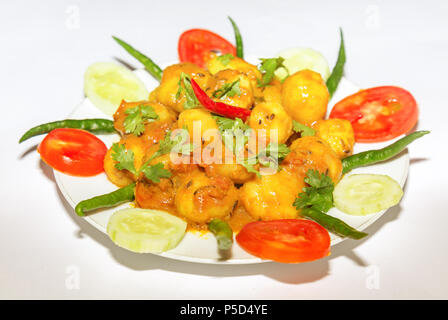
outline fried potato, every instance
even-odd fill
[[[282,104],[288,114],[296,121],[309,126],[315,121],[323,119],[326,113],[329,97],[328,89],[320,74],[310,70],[302,70],[288,77],[284,82],[282,88]]]
[[[240,189],[240,199],[246,210],[254,219],[259,220],[292,219],[297,217],[297,209],[292,205],[298,194],[305,185],[303,177],[299,177],[293,172],[286,169],[283,169],[276,173],[271,175],[263,175],[261,178],[257,178],[245,183]]]
[[[238,57],[234,57],[228,60],[227,59],[223,59],[219,56],[211,59],[207,62],[207,68],[210,73],[214,75],[223,70],[229,69],[238,71],[246,75],[250,80],[254,89],[257,85],[262,76],[260,72],[257,67],[258,66],[253,65]]]
[[[212,218],[223,218],[230,215],[238,198],[237,190],[231,180],[225,177],[219,176],[208,177],[204,172],[197,170],[182,177],[179,186],[176,191],[175,204],[178,214],[183,217],[192,222],[202,224],[209,222]]]
[[[205,91],[209,91],[212,85],[214,80],[208,71],[202,69],[196,65],[191,63],[180,63],[168,67],[164,70],[160,85],[156,90],[155,95],[157,101],[173,109],[178,112],[182,112],[184,109],[184,104],[186,100],[185,95],[185,90],[182,89],[178,97],[179,85],[183,88],[183,84],[179,82],[182,72],[188,75],[197,82],[200,87]]]
[[[272,139],[270,130],[276,130],[278,141],[273,142],[284,143],[292,133],[293,124],[290,116],[279,103],[271,102],[267,102],[263,103],[257,104],[250,114],[249,125],[256,132],[258,139],[266,139],[268,144]],[[261,135],[265,136],[262,138],[259,136]],[[264,132],[260,129],[266,130]]]
[[[308,170],[317,170],[328,175],[332,179],[334,183],[338,182],[341,176],[342,170],[342,165],[341,161],[335,152],[321,139],[315,136],[307,136],[295,140],[290,147],[291,152],[286,157],[281,164],[283,167],[288,168],[293,172],[295,172],[297,177],[305,177]]]
[[[241,72],[236,70],[229,69],[225,69],[216,73],[214,76],[215,80],[214,86],[211,92],[211,96],[218,101],[234,106],[242,108],[248,109],[252,107],[254,103],[254,94],[252,84],[248,76]],[[237,81],[238,81],[239,94],[235,94],[231,96],[227,94],[220,98],[219,94],[220,95],[224,89],[226,85],[228,86]]]
[[[141,105],[146,106],[150,106],[154,110],[158,117],[158,118],[153,121],[172,122],[176,121],[176,113],[172,110],[161,104],[156,102],[143,101],[135,102],[127,102],[123,100],[117,110],[113,116],[114,120],[114,128],[122,134],[125,134],[124,122],[128,115],[126,111]]]
[[[316,132],[316,136],[320,138],[325,141],[338,156],[341,159],[346,157],[352,155],[355,142],[354,132],[351,124],[348,120],[342,119],[329,119],[327,120],[320,120],[315,122],[312,127]]]

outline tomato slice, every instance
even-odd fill
[[[355,135],[356,142],[377,142],[390,140],[411,130],[415,125],[418,119],[418,109],[417,104],[413,96],[407,91],[399,87],[391,86],[383,86],[362,90],[343,99],[334,106],[330,114],[330,118],[339,118],[349,120],[352,124]]]
[[[302,219],[281,219],[283,220],[261,221],[252,222],[245,225],[236,237],[238,244],[246,251],[258,257],[284,263],[297,263],[311,261],[319,259],[328,256],[330,252],[330,236],[327,230],[313,221]]]
[[[178,53],[180,62],[190,62],[195,64],[204,69],[207,61],[216,55],[231,54],[236,55],[236,50],[235,46],[225,39],[218,35],[210,31],[202,29],[193,29],[185,31],[180,37],[178,44]]]
[[[106,145],[94,135],[86,131],[78,129],[59,128],[51,131],[43,140],[39,145],[37,149],[43,160],[54,169],[67,174],[77,176],[92,176],[103,172],[103,162],[107,149]]]

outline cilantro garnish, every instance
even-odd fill
[[[249,135],[245,134],[247,130],[251,130],[250,126],[244,123],[241,118],[230,119],[225,117],[219,116],[212,116],[216,121],[224,143],[229,150],[233,150],[234,154],[238,154],[240,150],[244,147],[248,140],[248,136]],[[236,137],[236,144],[234,143],[235,139]],[[237,139],[242,137],[244,139]]]
[[[242,165],[249,173],[255,173],[260,179],[261,175],[260,172],[253,167],[258,163],[257,157],[251,157],[246,159],[240,160],[242,159],[237,159],[237,163]]]
[[[228,53],[230,54],[225,54],[217,57],[217,60],[223,64],[225,66],[227,66],[230,62],[232,60],[235,58],[232,54]]]
[[[164,169],[164,166],[161,162],[150,166],[150,162],[157,157],[169,153],[176,147],[184,143],[184,139],[181,135],[177,135],[175,139],[171,139],[171,132],[169,131],[165,136],[165,138],[159,142],[159,149],[141,166],[139,170],[136,170],[134,164],[134,154],[132,150],[127,150],[123,144],[114,143],[112,147],[112,159],[116,161],[115,167],[119,170],[127,170],[137,176],[143,173],[146,178],[156,183],[160,182],[160,178],[169,178],[172,173],[168,170]],[[193,149],[192,144],[189,144],[188,149],[191,153]]]
[[[280,161],[284,159],[289,153],[290,149],[284,144],[269,143],[267,147],[255,156],[249,158],[241,161],[237,160],[237,162],[244,166],[249,172],[254,172],[259,177],[261,176],[259,172],[253,167],[257,164],[261,164],[260,165],[267,168],[278,169],[278,165]]]
[[[250,129],[250,126],[246,124],[239,118],[232,119],[220,116],[214,115],[213,117],[216,121],[221,132],[228,130],[234,131],[239,129],[244,131]]]
[[[214,98],[218,98],[219,99],[225,97],[233,97],[236,95],[240,96],[241,94],[241,90],[239,85],[240,81],[240,79],[237,80],[231,83],[227,83],[221,88],[215,91],[214,90],[213,96]]]
[[[141,135],[144,131],[145,128],[144,125],[148,120],[153,120],[158,119],[158,115],[151,106],[143,105],[139,105],[135,107],[125,110],[126,117],[123,124],[125,129],[125,133],[132,133],[137,136]]]
[[[284,159],[290,152],[290,150],[285,144],[269,143],[265,151],[268,157],[277,157],[279,160],[280,161]]]
[[[164,138],[164,139],[159,141],[159,149],[155,152],[151,158],[151,160],[159,156],[169,153],[174,150],[175,151],[182,149],[183,150],[187,149],[189,151],[188,153],[192,152],[194,148],[193,144],[190,143],[186,149],[184,144],[186,141],[186,137],[181,134],[176,135],[173,139],[172,135],[172,131],[168,131]],[[183,146],[183,148],[180,147]]]
[[[278,165],[280,161],[284,159],[290,152],[290,150],[285,144],[269,143],[267,147],[256,155],[256,160],[261,166],[274,169],[278,169]]]
[[[263,77],[261,81],[259,81],[258,85],[259,87],[263,87],[267,85],[271,82],[274,77],[274,73],[278,68],[283,67],[284,69],[283,61],[285,60],[281,57],[277,57],[279,58],[272,58],[266,59],[260,58],[261,62],[259,69],[262,73]]]
[[[259,177],[261,176],[259,171],[255,169],[255,165],[259,164],[265,167],[278,168],[278,163],[286,157],[291,150],[284,144],[269,143],[266,148],[256,155],[245,159],[240,157],[240,151],[243,149],[249,138],[245,133],[247,130],[251,130],[250,126],[244,123],[239,117],[234,120],[220,116],[213,116],[216,121],[224,143],[226,147],[233,151],[236,156],[236,161],[247,169],[248,172],[253,172]],[[244,135],[243,139],[237,139],[242,135]],[[237,138],[235,143],[234,144],[235,138]]]
[[[116,161],[115,167],[119,170],[127,170],[134,174],[136,174],[136,170],[134,166],[134,154],[132,150],[126,150],[125,146],[123,144],[115,143],[112,146],[112,159]]]
[[[303,187],[303,192],[299,194],[295,201],[293,205],[298,209],[309,208],[317,210],[321,212],[326,212],[333,207],[333,196],[334,184],[330,177],[325,174],[319,172],[319,171],[311,169],[307,171],[307,176],[304,180],[310,187]]]
[[[300,133],[302,137],[307,136],[314,136],[315,134],[315,130],[298,122],[294,120],[293,121],[293,130]]]
[[[181,93],[184,92],[185,94],[186,101],[184,103],[184,109],[190,109],[201,106],[197,98],[191,85],[191,79],[189,75],[185,73],[182,72],[178,83],[179,88],[176,94],[176,99],[177,101],[180,97]]]
[[[154,182],[155,183],[159,183],[161,178],[170,178],[172,173],[168,170],[164,169],[164,164],[162,163],[157,163],[157,164],[149,166],[143,166],[141,170],[144,174],[146,178]]]

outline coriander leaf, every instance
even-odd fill
[[[240,96],[241,94],[241,90],[239,85],[240,81],[240,79],[237,80],[231,83],[227,83],[221,88],[217,90],[213,93],[213,97],[220,99],[220,98],[229,97],[233,97],[236,95]]]
[[[291,150],[284,144],[269,143],[265,149],[255,156],[246,159],[242,159],[237,156],[236,161],[247,169],[248,172],[254,173],[259,177],[261,176],[260,172],[253,167],[257,164],[274,169],[278,169],[278,162],[284,159]],[[249,125],[245,124],[241,119],[237,118],[234,120],[220,116],[213,116],[217,123],[225,145],[237,155],[238,155],[240,150],[247,142],[249,136],[244,135],[243,143],[235,146],[234,142],[235,136],[238,140],[239,135],[244,132],[251,129]]]
[[[138,105],[138,106],[126,110],[125,113],[127,115],[123,123],[125,129],[125,133],[132,133],[138,136],[143,133],[145,128],[144,125],[146,121],[151,120],[158,119],[158,115],[151,106],[143,105]]]
[[[318,188],[324,188],[329,187],[334,188],[334,186],[333,182],[329,176],[323,173],[322,174],[317,170],[308,170],[307,173],[307,177],[304,181],[310,185],[311,187]]]
[[[226,130],[229,130],[234,131],[239,129],[240,130],[244,131],[250,129],[250,126],[244,123],[241,118],[230,119],[225,117],[214,115],[213,116],[213,117],[217,123],[220,131],[222,132]]]
[[[178,84],[179,88],[176,94],[176,99],[177,101],[180,97],[182,92],[186,93],[185,94],[186,99],[184,103],[184,109],[190,109],[201,106],[197,98],[191,85],[191,79],[189,75],[183,72],[182,71]]]
[[[274,169],[278,169],[278,163],[286,157],[290,152],[290,150],[285,144],[269,143],[268,146],[257,155],[258,163],[260,163],[262,166]]]
[[[153,108],[153,107],[146,105],[140,105],[140,109],[142,116],[146,119],[158,119],[158,115],[157,114]]]
[[[293,130],[296,132],[300,133],[302,137],[307,136],[314,136],[315,134],[315,130],[298,122],[294,120],[293,121]]]
[[[283,67],[284,67],[283,63],[284,59],[285,58],[279,57],[278,58],[260,59],[262,61],[258,69],[262,72],[263,76],[262,80],[258,83],[258,86],[261,87],[268,85],[272,80],[274,77],[274,73],[278,68]]]
[[[171,152],[171,151],[180,141],[171,139],[171,131],[168,131],[165,136],[164,139],[159,141],[159,149],[158,149],[153,156],[153,158],[166,154]],[[154,156],[156,153],[158,155]]]
[[[255,173],[259,179],[260,177],[261,179],[261,175],[259,171],[255,169],[254,164],[255,166],[258,161],[259,160],[255,157],[251,157],[253,158],[248,158],[243,160],[239,159],[237,159],[237,163],[242,165],[249,173]]]
[[[333,194],[334,186],[333,182],[330,177],[325,174],[321,174],[316,170],[311,170],[311,169],[307,171],[307,176],[304,180],[311,187],[304,187],[303,192],[299,194],[294,203],[294,206],[298,209],[306,208],[310,208],[315,209],[321,212],[326,212],[333,207]]]
[[[247,130],[251,130],[250,126],[246,124],[239,118],[235,118],[235,120],[220,116],[213,116],[213,117],[217,123],[220,132],[224,143],[227,148],[233,151],[235,155],[241,150],[248,141],[248,137]]]
[[[171,137],[173,132],[169,131],[165,135],[164,139],[159,141],[159,149],[150,157],[149,161],[159,156],[169,153],[173,150],[181,150],[182,154],[186,155],[187,153],[191,153],[194,149],[194,145],[190,142],[187,147],[184,145],[186,141],[186,137],[182,134],[178,134],[173,138]]]
[[[267,156],[272,157],[272,156],[277,157],[279,161],[284,159],[290,152],[290,150],[285,144],[269,143],[264,152]]]
[[[111,155],[112,159],[116,161],[115,167],[119,170],[127,170],[132,173],[135,174],[137,173],[135,168],[134,165],[134,154],[132,150],[126,150],[125,146],[123,144],[115,143],[112,146],[112,153]]]
[[[232,60],[235,58],[232,54],[228,53],[230,54],[225,54],[217,57],[217,60],[222,64],[225,66],[227,66],[230,62]]]
[[[159,183],[161,178],[170,178],[172,173],[168,170],[164,169],[164,167],[163,163],[157,163],[157,164],[149,166],[144,166],[141,171],[143,172],[146,178],[154,182],[155,183]]]

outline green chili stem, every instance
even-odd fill
[[[355,168],[372,164],[388,160],[398,154],[406,148],[410,143],[419,138],[431,132],[429,131],[417,131],[398,140],[392,144],[384,148],[376,150],[372,150],[363,152],[347,157],[342,160],[343,169],[342,173],[344,174]]]
[[[235,22],[231,17],[228,17],[232,25],[235,34],[236,52],[238,58],[244,59],[243,47],[243,43],[241,34],[238,27]]]
[[[77,204],[75,208],[75,212],[80,216],[85,216],[86,212],[101,208],[106,208],[116,206],[122,203],[126,202],[133,201],[135,196],[134,192],[135,188],[135,182],[125,187],[119,189],[110,193],[98,196],[82,201]]]
[[[113,39],[120,45],[130,54],[140,62],[144,65],[145,69],[157,80],[160,81],[162,77],[163,72],[161,68],[148,57],[143,54],[124,41],[114,36],[113,35]]]
[[[116,132],[114,126],[113,120],[103,119],[84,119],[80,120],[70,119],[66,119],[47,123],[36,126],[27,131],[20,139],[19,142],[20,143],[32,137],[50,132],[51,131],[58,128],[69,128],[82,129],[94,133],[112,133]]]
[[[337,61],[334,67],[330,76],[327,80],[326,82],[330,97],[333,95],[336,90],[343,75],[345,62],[346,62],[345,47],[344,43],[343,32],[341,28],[340,31],[340,47]]]
[[[341,220],[319,211],[315,209],[309,208],[305,208],[301,210],[301,214],[306,217],[311,219],[318,223],[326,229],[340,236],[344,237],[348,237],[354,239],[360,239],[368,235],[366,233],[358,231],[347,224]]]
[[[231,248],[233,241],[233,232],[231,228],[228,223],[222,220],[214,218],[208,225],[209,230],[214,234],[217,240],[219,250],[228,250]]]

